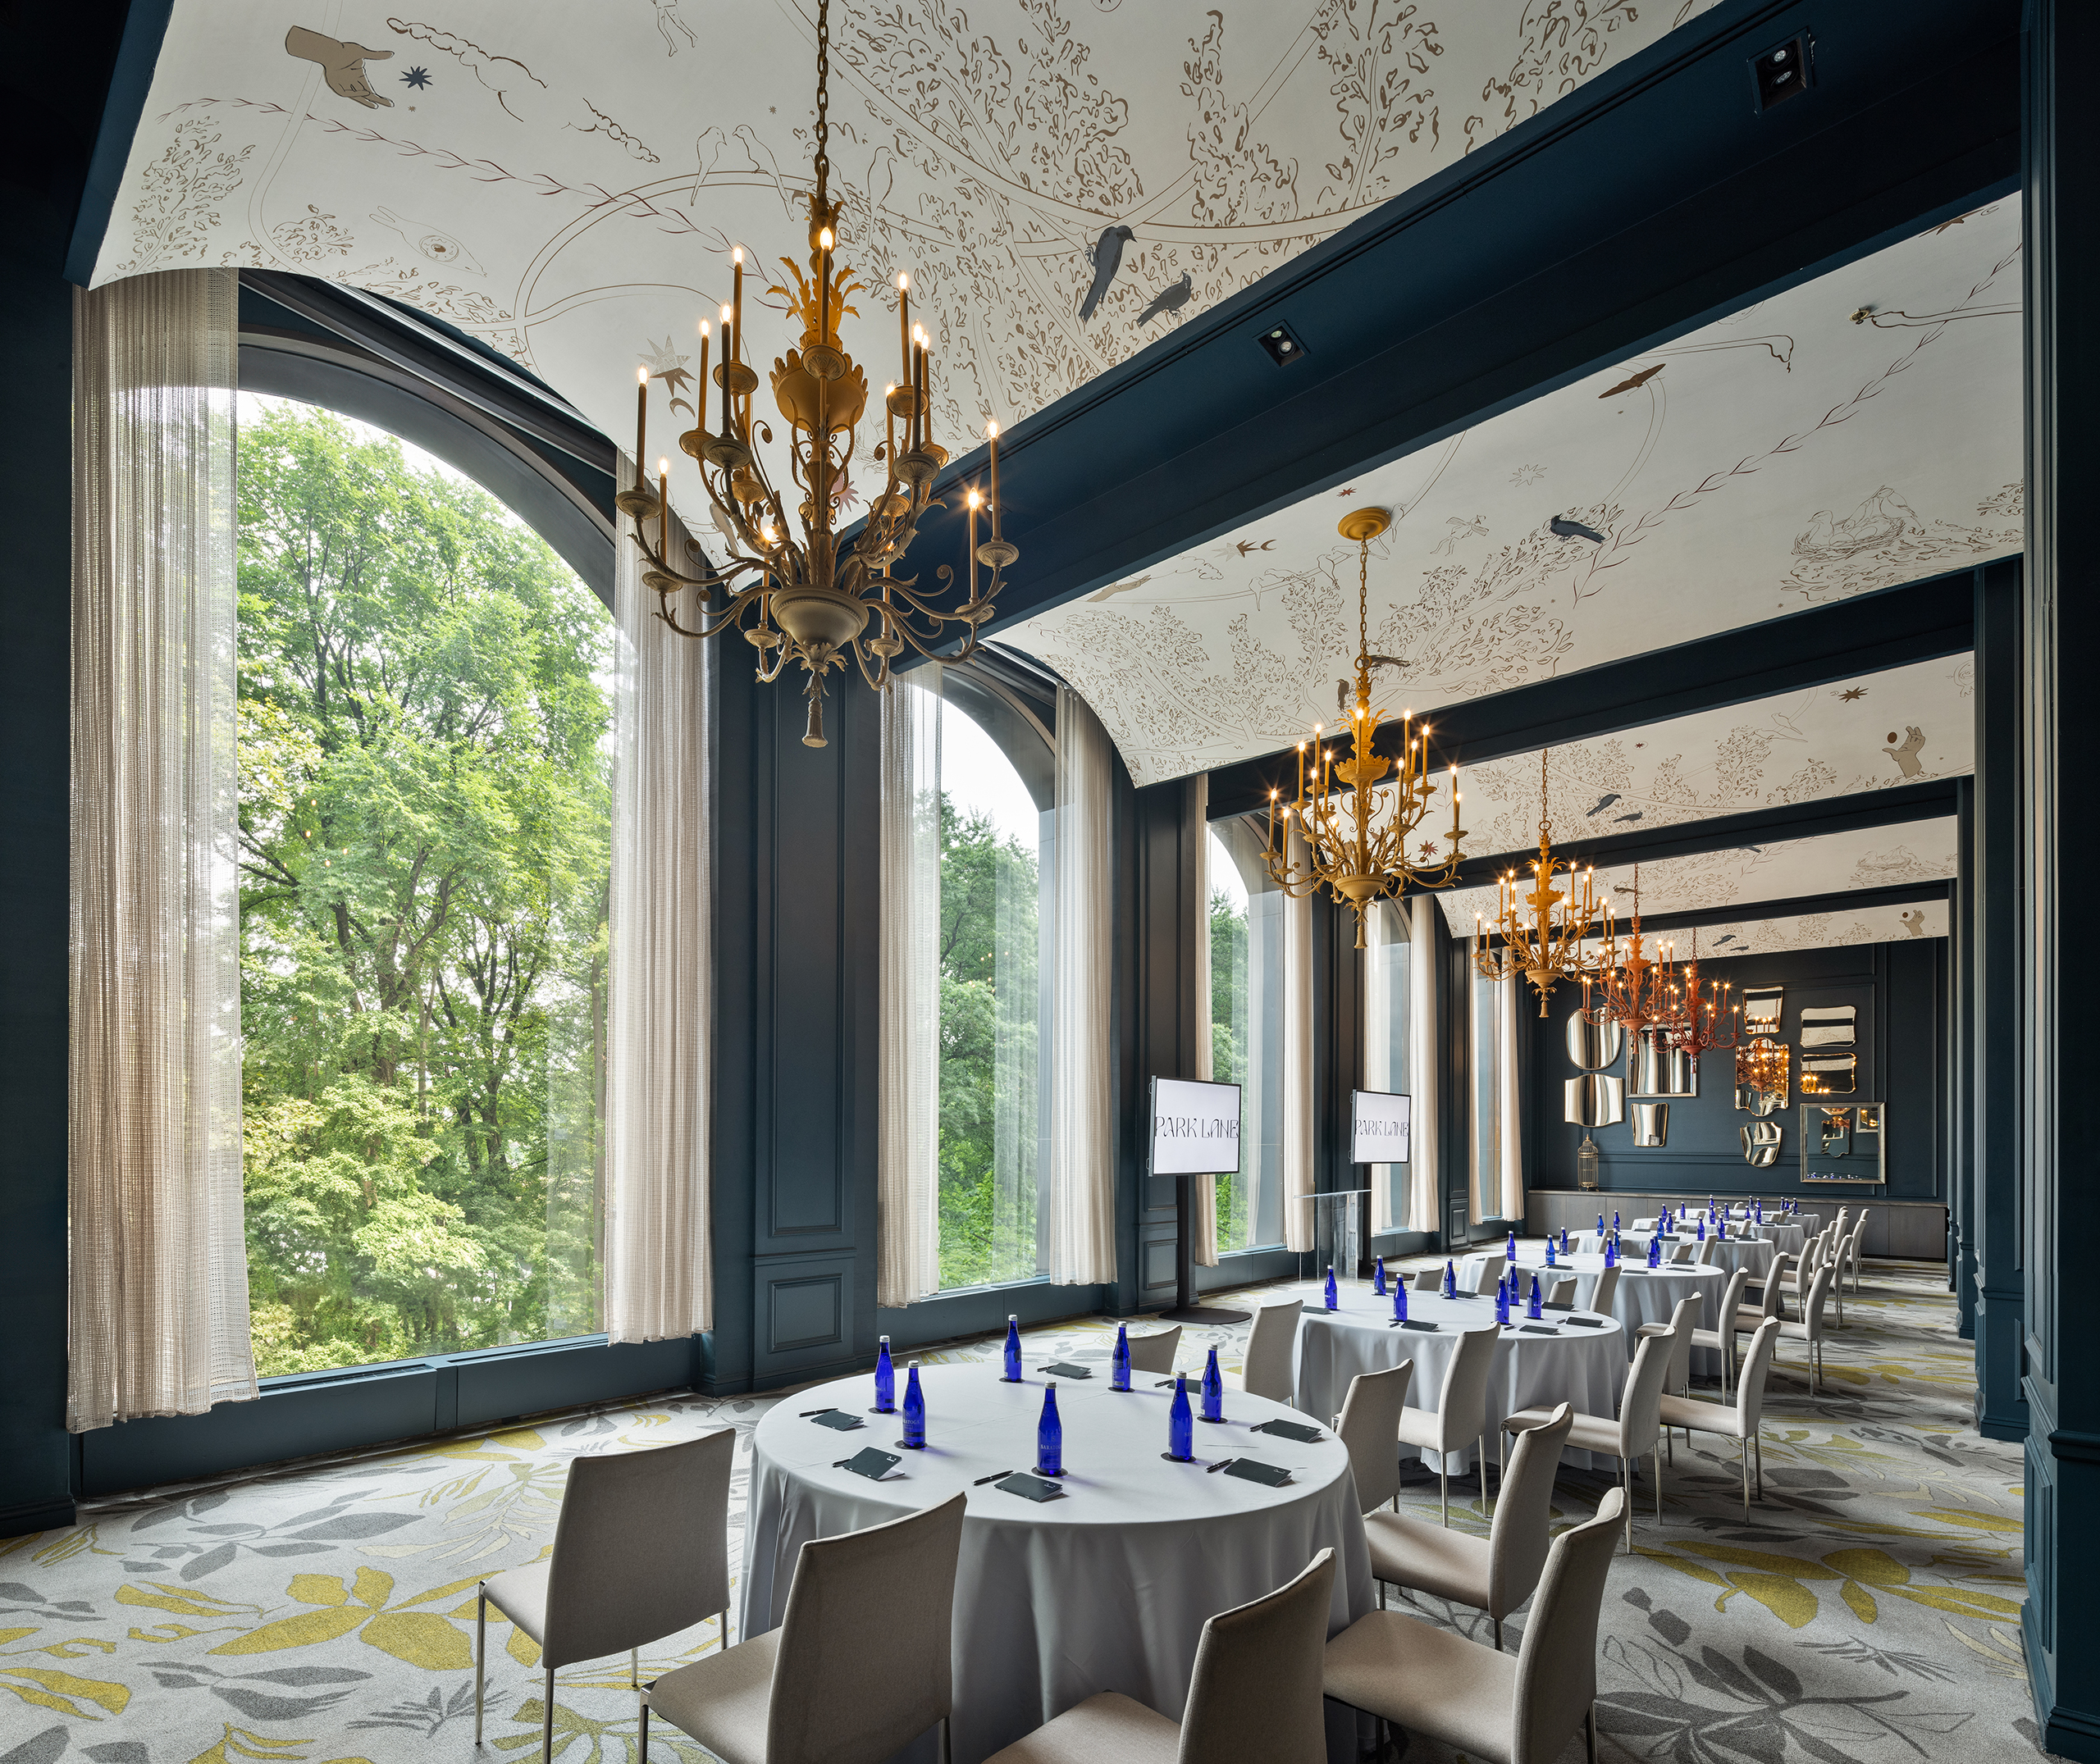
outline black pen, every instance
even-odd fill
[[[1229,1459],[1219,1461],[1207,1467],[1205,1474],[1211,1474],[1226,1468],[1237,1461]]]
[[[994,1482],[1015,1473],[1010,1470],[1002,1470],[978,1479],[971,1486],[980,1486],[988,1483]]]
[[[838,1411],[833,1407],[827,1407],[819,1410],[809,1411],[801,1411],[800,1418],[806,1418]]]
[[[1171,1377],[1156,1381],[1155,1388],[1164,1388],[1172,1386],[1176,1381],[1176,1378]]]

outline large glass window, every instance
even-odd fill
[[[1282,1242],[1283,1053],[1283,898],[1268,876],[1261,841],[1240,821],[1212,823],[1207,848],[1209,889],[1213,1079],[1242,1086],[1241,1169],[1237,1176],[1219,1179],[1217,1196],[1217,1247],[1221,1253],[1279,1244]]]
[[[945,671],[936,727],[940,806],[938,955],[940,995],[938,1247],[943,1290],[1034,1279],[1048,1266],[1041,1185],[1048,1171],[1048,1132],[1053,818],[1049,748],[1025,717],[999,692],[953,668]]]
[[[1473,971],[1469,976],[1468,1103],[1474,1219],[1485,1219],[1501,1217],[1501,1176],[1505,1127],[1502,1110],[1504,1038],[1499,1014],[1508,1007],[1513,987],[1508,982],[1490,981]]]
[[[1390,901],[1379,901],[1367,915],[1364,970],[1365,1031],[1365,1089],[1412,1095],[1413,1014],[1410,983],[1412,948],[1402,909]],[[1395,1163],[1370,1166],[1368,1182],[1386,1186],[1390,1199],[1390,1217],[1395,1229],[1435,1229],[1435,1221],[1414,1221],[1408,1217],[1408,1165]],[[1437,908],[1417,897],[1411,909],[1433,912]]]
[[[259,1372],[280,1374],[588,1333],[599,1325],[597,1233],[606,989],[612,618],[605,608],[539,538],[481,488],[397,438],[311,406],[244,396],[239,458],[239,644],[244,1174],[253,1340]]]

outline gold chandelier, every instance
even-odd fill
[[[769,378],[786,431],[800,540],[754,442],[773,443],[770,425],[751,413],[758,375],[744,357],[743,249],[734,251],[733,300],[721,309],[719,429],[705,427],[710,337],[702,321],[699,420],[678,444],[696,462],[728,554],[718,570],[688,575],[671,563],[667,459],[651,487],[645,472],[648,371],[639,372],[636,485],[616,496],[646,561],[642,582],[660,595],[659,617],[682,636],[705,638],[737,627],[758,652],[757,677],[769,683],[792,661],[808,674],[806,745],[824,746],[824,675],[854,659],[869,686],[880,691],[906,645],[929,657],[961,627],[961,645],[943,654],[950,662],[970,656],[1017,549],[1002,536],[997,423],[988,422],[989,492],[969,491],[968,599],[946,614],[894,572],[932,499],[932,483],[949,455],[932,437],[929,340],[910,322],[908,276],[897,276],[902,377],[884,391],[886,485],[858,536],[842,550],[833,523],[870,390],[863,370],[842,348],[838,327],[861,285],[834,257],[843,204],[828,197],[829,0],[819,0],[815,187],[809,200],[809,276],[792,258],[782,258],[795,286],[774,286],[801,326],[799,347],[775,359]],[[700,591],[697,624],[682,624],[670,609],[670,596],[687,586]],[[977,542],[979,509],[988,510],[989,538]],[[945,563],[935,572],[945,594],[955,573]],[[990,572],[980,594],[977,571],[980,562]]]
[[[1582,1016],[1591,1023],[1617,1023],[1635,1041],[1644,1029],[1675,1023],[1678,1005],[1673,989],[1673,946],[1664,945],[1659,937],[1656,959],[1646,955],[1640,914],[1639,868],[1634,873],[1634,907],[1629,940],[1622,948],[1615,934],[1612,907],[1608,896],[1604,903],[1605,950],[1599,969],[1592,975],[1582,977],[1585,993]],[[1594,1003],[1590,1001],[1593,988],[1597,996]]]
[[[1391,525],[1389,510],[1367,507],[1351,511],[1338,525],[1340,533],[1359,545],[1359,650],[1356,659],[1353,708],[1348,681],[1338,681],[1338,700],[1348,712],[1349,754],[1339,760],[1322,724],[1316,726],[1309,771],[1307,743],[1299,744],[1297,796],[1291,805],[1281,805],[1279,791],[1271,789],[1266,864],[1279,890],[1296,899],[1325,887],[1332,900],[1354,909],[1357,948],[1365,948],[1365,914],[1374,900],[1399,896],[1411,882],[1419,887],[1448,887],[1457,877],[1461,839],[1457,766],[1448,770],[1453,809],[1447,859],[1434,866],[1435,843],[1422,841],[1415,863],[1407,858],[1407,841],[1426,817],[1432,793],[1427,722],[1416,732],[1409,716],[1403,715],[1399,760],[1376,753],[1375,741],[1379,718],[1372,704],[1372,670],[1403,665],[1397,658],[1370,654],[1367,647],[1367,556],[1369,543]],[[1303,862],[1293,860],[1288,834],[1294,815],[1305,846]],[[1391,773],[1390,786],[1379,790]]]
[[[1577,875],[1575,864],[1558,863],[1551,856],[1547,793],[1547,752],[1542,751],[1539,857],[1532,861],[1534,877],[1528,891],[1520,890],[1514,871],[1506,872],[1499,882],[1499,909],[1495,929],[1504,941],[1500,950],[1488,949],[1481,916],[1477,914],[1472,956],[1477,973],[1493,982],[1522,975],[1539,991],[1539,1015],[1546,1016],[1548,996],[1560,979],[1595,986],[1610,965],[1609,952],[1585,955],[1582,946],[1602,915],[1595,887],[1594,866]],[[1565,877],[1565,889],[1554,887],[1556,877]]]

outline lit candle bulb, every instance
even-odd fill
[[[990,507],[993,536],[996,540],[1000,537],[1002,516],[1001,507],[998,447],[999,426],[996,421],[987,419],[986,433],[989,453]]]

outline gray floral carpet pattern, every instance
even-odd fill
[[[750,1431],[782,1393],[751,1399],[679,1398],[594,1411],[218,1486],[169,1490],[94,1510],[72,1529],[0,1542],[0,1764],[380,1764],[472,1756],[472,1637],[477,1579],[546,1554],[569,1461],[579,1455],[659,1445],[727,1424],[740,1432],[730,1560],[740,1558]],[[1841,1764],[2034,1758],[2038,1753],[2018,1634],[2022,1580],[2019,1451],[1973,1432],[1973,1360],[1934,1273],[1872,1266],[1827,1352],[1824,1393],[1811,1398],[1798,1347],[1782,1355],[1765,1411],[1765,1497],[1743,1521],[1733,1447],[1710,1437],[1677,1440],[1659,1529],[1649,1481],[1639,1479],[1635,1555],[1615,1559],[1600,1630],[1600,1755],[1679,1764]],[[635,1764],[637,1717],[624,1660],[559,1673],[554,1743],[564,1764]],[[542,1712],[535,1649],[491,1611],[486,1755],[496,1760],[536,1756]],[[1105,1361],[1114,1326],[1093,1320],[1034,1333],[1029,1351]],[[645,1678],[719,1644],[712,1624],[643,1650]],[[1185,1331],[1180,1364],[1198,1370],[1210,1345],[1235,1369],[1246,1327]],[[1606,1480],[1567,1471],[1556,1490],[1557,1522],[1586,1518]],[[1485,1640],[1486,1620],[1472,1611],[1395,1594],[1397,1607]],[[701,1764],[706,1754],[658,1725],[651,1755]],[[1486,1529],[1471,1481],[1453,1523]],[[1464,1756],[1418,1739],[1407,1756],[1443,1764]],[[1436,1480],[1421,1476],[1404,1497],[1435,1511]],[[990,1355],[990,1341],[921,1355],[934,1361]]]

